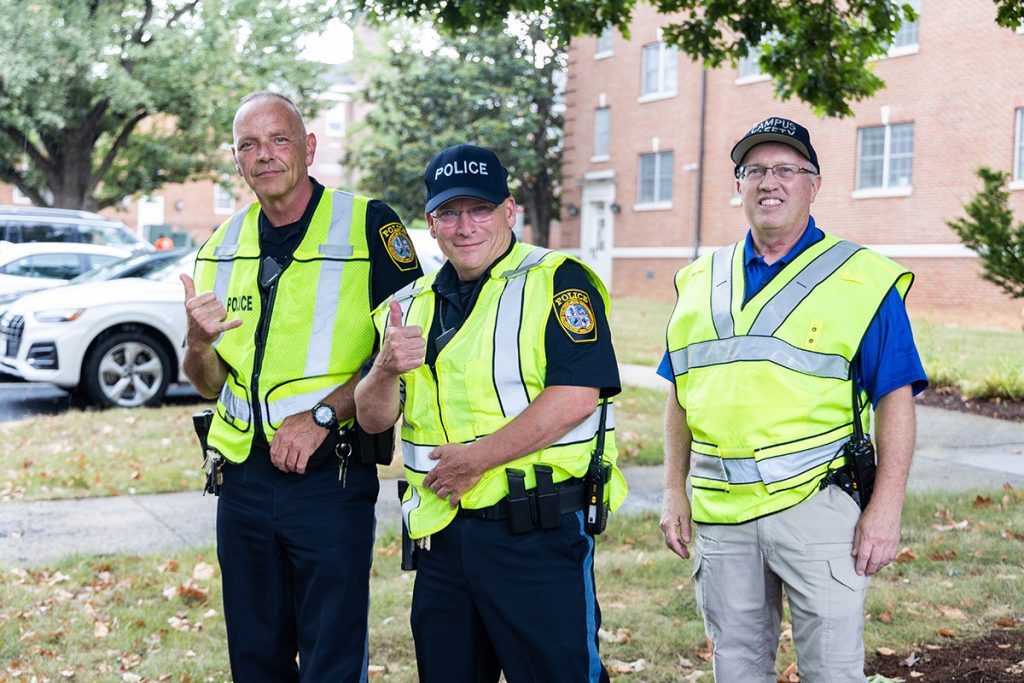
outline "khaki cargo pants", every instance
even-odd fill
[[[775,658],[779,640],[783,587],[789,600],[800,676],[803,683],[864,683],[863,608],[869,578],[855,574],[855,560],[851,555],[854,528],[861,511],[851,497],[833,485],[787,510],[739,525],[697,525],[696,551],[693,564],[698,608],[704,620],[706,632],[714,646],[713,665],[716,683],[776,683]]]

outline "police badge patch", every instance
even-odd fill
[[[415,249],[404,225],[397,222],[392,222],[381,227],[379,233],[388,254],[400,271],[406,271],[414,269],[417,265],[417,257]]]
[[[559,323],[563,329],[574,342],[589,342],[596,341],[597,335],[594,312],[591,303],[590,297],[585,291],[577,289],[568,289],[556,294],[553,298],[553,307]]]

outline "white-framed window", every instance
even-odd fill
[[[594,58],[599,59],[611,56],[613,53],[613,27],[609,25],[604,28],[598,38]]]
[[[912,6],[918,16],[914,21],[904,21],[895,35],[887,52],[890,57],[917,53],[919,50],[919,31],[921,7],[921,0],[904,0],[904,3]]]
[[[740,59],[738,65],[738,80],[748,81],[762,75],[759,64],[760,50],[756,47],[751,47],[748,52],[747,55]]]
[[[610,156],[610,140],[611,112],[610,107],[601,107],[595,110],[594,125],[594,145],[592,161],[601,161],[608,160]]]
[[[12,203],[19,205],[31,205],[32,203],[31,199],[26,195],[16,186],[12,186]]]
[[[326,133],[331,136],[338,137],[344,137],[347,127],[347,103],[341,102],[332,107],[326,114],[325,121]]]
[[[1024,181],[1024,108],[1018,108],[1016,111],[1016,127],[1015,125],[1016,134],[1014,174],[1014,179]]]
[[[234,212],[235,204],[235,199],[231,189],[223,184],[218,183],[214,185],[214,214],[227,215]]]
[[[899,124],[862,128],[858,130],[857,189],[854,195],[867,196],[909,194],[912,187],[913,139],[914,123]]]
[[[675,95],[677,88],[678,52],[676,48],[666,45],[663,41],[647,45],[642,48],[642,98],[657,98]]]
[[[668,151],[640,155],[638,173],[638,206],[666,207],[671,205],[672,197],[674,155],[673,151]]]

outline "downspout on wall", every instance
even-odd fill
[[[707,71],[702,62],[699,127],[699,147],[697,164],[695,226],[693,260],[697,259],[700,251],[702,234],[702,206],[704,170],[705,144],[706,95],[707,87]]]

